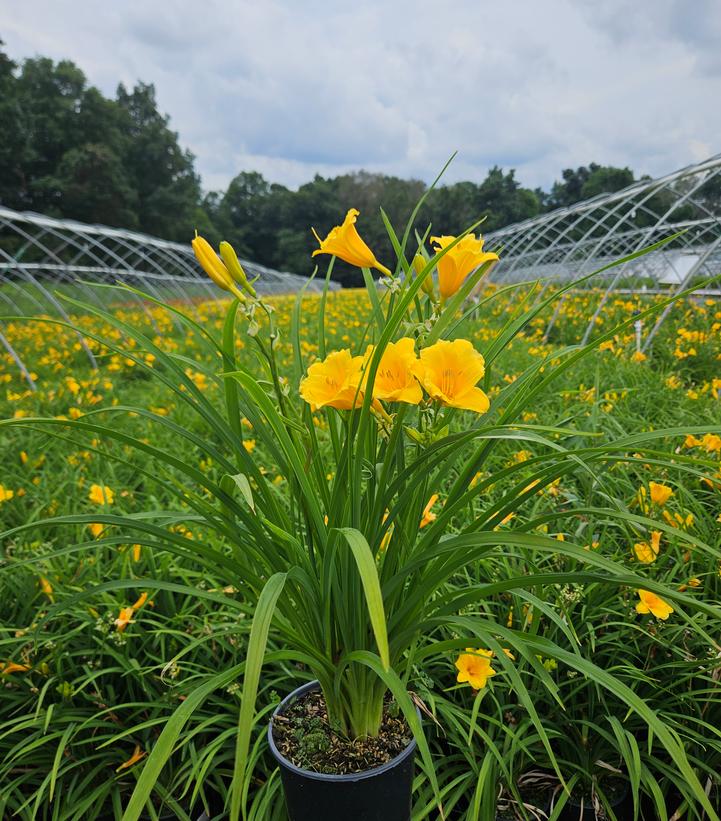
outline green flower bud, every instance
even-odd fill
[[[256,293],[254,288],[248,281],[245,273],[232,246],[226,241],[221,241],[219,248],[221,257],[228,271],[234,280],[252,296],[255,297]]]

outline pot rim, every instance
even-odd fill
[[[281,766],[295,774],[311,780],[323,781],[339,783],[361,781],[382,774],[394,768],[415,753],[418,745],[414,737],[408,746],[394,758],[380,766],[354,773],[342,774],[328,774],[304,769],[295,765],[279,752],[273,738],[273,720],[276,715],[282,714],[291,703],[307,693],[320,688],[319,680],[313,680],[297,688],[282,700],[273,712],[267,730],[267,738],[272,754]],[[420,712],[416,709],[420,719]]]

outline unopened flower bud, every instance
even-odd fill
[[[425,276],[421,288],[432,300],[434,297],[434,284],[432,275],[429,271]],[[417,276],[420,276],[427,265],[427,260],[420,254],[416,254],[413,259],[412,264]]]
[[[203,237],[196,235],[191,244],[195,255],[202,268],[208,275],[221,289],[232,292],[239,300],[243,301],[246,299],[236,286],[226,266],[213,249],[212,247]]]
[[[248,280],[244,270],[241,265],[238,259],[235,251],[231,244],[226,241],[222,241],[219,246],[220,254],[225,265],[233,280],[239,284],[252,296],[256,296],[255,290]]]

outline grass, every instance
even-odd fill
[[[712,611],[721,598],[721,440],[712,438],[721,431],[721,305],[688,301],[675,305],[645,361],[634,359],[634,330],[624,331],[571,369],[527,411],[523,422],[567,430],[558,441],[585,454],[598,444],[629,441],[618,458],[596,462],[595,474],[577,469],[537,491],[526,486],[547,446],[526,435],[501,443],[476,481],[485,490],[459,512],[454,532],[476,520],[499,535],[496,551],[459,569],[451,583],[455,594],[466,588],[487,592],[469,597],[454,629],[429,626],[408,681],[436,719],[425,722],[448,819],[493,818],[496,804],[519,812],[534,776],[563,803],[562,780],[609,802],[609,773],[629,783],[636,811],[647,820],[681,808],[692,818],[704,818],[698,800],[639,712],[629,711],[624,694],[599,684],[608,673],[657,716],[681,744],[698,778],[718,808],[721,761],[718,620]],[[173,390],[140,366],[154,361],[129,338],[95,317],[78,314],[73,319],[87,334],[107,336],[122,352],[111,351],[86,337],[100,367],[94,372],[74,330],[46,322],[10,321],[2,329],[35,375],[40,390],[30,392],[8,356],[2,360],[0,418],[29,421],[0,427],[3,461],[0,486],[0,661],[5,664],[0,707],[0,816],[63,819],[119,818],[161,730],[171,715],[203,686],[210,691],[180,731],[146,808],[147,817],[192,817],[224,805],[232,772],[240,701],[238,681],[245,660],[251,611],[228,577],[201,572],[194,553],[219,544],[182,497],[181,475],[94,429],[105,424],[189,462],[213,482],[232,467],[221,445]],[[485,378],[491,401],[534,363],[555,368],[563,347],[579,342],[599,294],[573,293],[563,302],[547,342],[543,338],[550,311],[532,323],[502,352]],[[169,312],[126,304],[113,310],[172,354],[201,393],[222,409],[219,368],[198,332],[181,332]],[[637,592],[560,551],[566,540],[677,591],[675,611],[666,622],[636,613]],[[501,661],[489,686],[478,693],[456,682],[454,662],[464,642],[509,641],[521,630],[539,657]],[[330,293],[326,313],[327,348],[359,348],[369,309],[365,291]],[[251,741],[256,774],[248,787],[251,819],[284,819],[279,783],[260,734]],[[532,296],[520,287],[481,307],[464,332],[486,354],[511,314]],[[262,670],[258,706],[266,711],[303,680],[304,670],[287,659],[271,637],[271,660]],[[286,481],[248,423],[242,429],[244,446],[282,499]],[[599,334],[660,297],[609,299],[600,317]],[[291,297],[274,298],[284,371],[292,374]],[[424,764],[418,764],[413,820],[436,817],[436,802]],[[307,360],[318,354],[314,341],[321,300],[305,297],[300,345]],[[152,545],[137,546],[112,519],[123,512],[148,525]],[[514,531],[558,539],[559,551],[533,553],[512,543]],[[212,302],[193,306],[201,325],[221,331],[225,304]],[[649,539],[652,529],[662,533],[658,558],[648,566],[637,560],[633,545]],[[664,506],[639,502],[639,489],[661,483],[674,491]],[[247,337],[236,351],[244,367],[263,377]],[[549,739],[552,756],[518,693],[523,685]],[[637,453],[633,437],[652,430],[662,433]],[[519,490],[509,505],[507,488],[494,480],[502,472]],[[100,505],[90,499],[93,484],[112,491]],[[146,594],[122,631],[116,620]],[[533,590],[522,589],[512,580],[538,574]],[[583,583],[563,583],[570,572],[585,574]],[[125,409],[148,406],[156,420]],[[197,439],[182,438],[172,424],[191,430]],[[451,490],[438,486],[437,511]],[[319,425],[318,438],[331,448],[328,431]],[[57,426],[32,422],[38,416],[55,418]],[[49,517],[66,517],[62,526],[43,522]],[[607,507],[614,516],[587,512]]]

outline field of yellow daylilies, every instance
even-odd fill
[[[641,818],[655,818],[661,803],[684,818],[706,817],[653,732],[625,706],[631,697],[654,713],[685,751],[690,767],[718,808],[721,792],[721,629],[713,609],[721,604],[721,302],[689,298],[675,303],[646,353],[640,353],[632,324],[605,340],[524,409],[517,439],[507,435],[469,485],[481,489],[450,521],[456,534],[477,517],[502,546],[495,563],[476,558],[453,575],[455,589],[481,585],[487,595],[466,601],[463,616],[495,619],[499,652],[444,626],[430,632],[406,675],[408,687],[421,701],[447,819],[481,818],[487,795],[500,796],[498,818],[514,818],[523,800],[543,809],[564,781],[579,784],[633,784]],[[0,709],[0,818],[120,818],[120,810],[169,717],[210,674],[244,662],[251,612],[230,573],[209,574],[193,560],[209,548],[224,549],[199,513],[210,497],[171,467],[175,457],[220,488],[230,469],[208,418],[204,424],[193,410],[193,388],[223,413],[223,372],[230,369],[205,336],[222,337],[228,299],[181,305],[196,325],[183,324],[164,307],[115,298],[107,307],[115,322],[77,310],[72,319],[80,331],[46,317],[6,322],[2,330],[27,366],[37,389],[32,389],[8,353],[0,354]],[[420,403],[422,390],[455,410],[450,429],[463,435],[469,416],[514,400],[505,390],[533,366],[547,374],[579,343],[603,293],[576,290],[527,324],[483,373],[483,360],[508,322],[531,304],[537,292],[530,284],[483,302],[463,326],[463,338],[415,354],[403,336],[389,351],[401,370],[406,362],[417,377],[401,385],[382,372],[376,386],[382,401]],[[280,388],[292,399],[309,403],[319,447],[333,450],[337,431],[320,408],[354,408],[358,385],[343,398],[329,392],[328,373],[360,367],[368,350],[368,317],[373,308],[365,289],[304,295],[293,340],[296,295],[269,297]],[[181,727],[172,754],[158,781],[147,817],[192,818],[223,805],[231,775],[241,687],[233,679],[209,694]],[[597,443],[626,442],[622,455],[545,482],[538,479],[538,457],[561,440],[565,448],[591,454]],[[278,780],[258,741],[249,801],[253,820],[284,818]],[[273,451],[244,416],[239,429],[242,446],[279,500],[289,484]],[[266,705],[290,691],[298,668],[276,645],[260,679]],[[624,294],[610,297],[597,317],[597,334],[605,334],[661,297]],[[263,383],[267,375],[252,337],[267,330],[268,318],[251,314],[236,341],[236,362]],[[603,584],[603,558],[679,593],[675,601],[631,583]],[[437,795],[424,765],[415,784],[413,820],[437,817]],[[457,477],[428,490],[417,527],[428,534]],[[467,385],[449,385],[443,358],[454,354],[476,364]],[[556,539],[560,552],[533,559],[512,541],[516,529],[527,541]],[[596,666],[585,671],[544,650],[545,642],[579,651]],[[524,632],[536,642],[537,651],[526,659],[507,647],[504,631]],[[148,538],[135,542],[120,524],[120,514],[148,524]],[[180,365],[188,382],[181,389],[158,363],[161,352]],[[512,575],[540,576],[537,588],[521,592],[503,586]],[[571,542],[600,559],[588,571],[562,547]],[[518,489],[512,505],[496,480],[506,475]],[[619,684],[604,688],[596,669],[612,671]],[[636,450],[635,436],[656,431],[659,437]],[[400,530],[392,523],[381,540],[380,554]],[[297,350],[303,358],[304,381],[297,380]],[[318,322],[325,322],[324,350],[318,344]],[[253,504],[250,485],[234,488]],[[160,467],[152,457],[157,450],[169,457]],[[615,519],[588,512],[613,508]],[[79,334],[98,365],[93,368]],[[456,650],[433,651],[453,641]],[[578,581],[563,581],[570,568]]]

